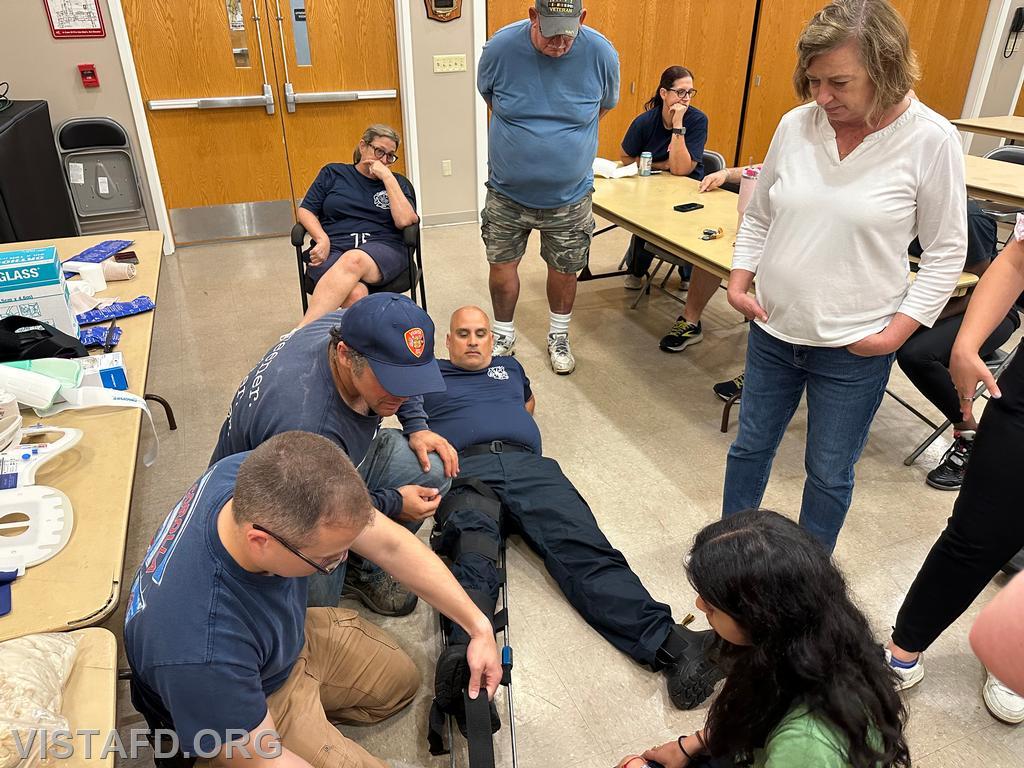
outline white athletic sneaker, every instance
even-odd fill
[[[902,668],[892,664],[892,653],[887,647],[885,650],[885,659],[897,675],[898,679],[897,686],[897,690],[906,690],[920,683],[923,679],[925,674],[921,656],[919,656],[916,663],[911,668]]]
[[[494,332],[493,356],[512,356],[515,354],[514,350],[517,338],[516,334],[508,335]]]
[[[557,374],[564,375],[571,374],[575,368],[575,361],[569,342],[568,333],[548,334],[548,350],[553,371]]]
[[[1024,698],[1010,689],[989,672],[983,688],[983,699],[989,711],[995,718],[1010,724],[1018,724],[1024,722]]]
[[[630,274],[624,278],[624,288],[628,290],[640,290],[643,286],[643,280],[641,277]]]

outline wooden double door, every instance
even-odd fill
[[[657,88],[661,72],[670,65],[682,65],[694,71],[698,93],[692,103],[709,115],[708,149],[722,153],[729,164],[762,160],[781,115],[798,104],[791,81],[796,62],[796,40],[810,17],[826,4],[824,0],[604,0],[583,4],[588,8],[586,22],[611,40],[620,56],[621,86],[619,106],[603,119],[600,132],[599,155],[616,160],[624,132]],[[891,0],[907,23],[923,74],[915,90],[928,106],[951,119],[960,117],[988,7],[982,0]],[[526,16],[524,0],[488,0],[488,34]]]
[[[328,162],[351,162],[353,150],[368,124],[384,123],[403,133],[393,0],[160,0],[121,0],[154,146],[160,178],[177,243],[285,234],[294,222],[294,208],[321,167]]]

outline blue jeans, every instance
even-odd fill
[[[895,355],[860,357],[843,348],[829,348],[795,345],[779,340],[751,322],[738,433],[728,453],[723,500],[723,517],[761,504],[775,452],[806,388],[807,398],[807,436],[805,454],[806,474],[799,523],[832,552],[851,502],[854,483],[854,467],[866,443],[870,424],[881,402]]]
[[[443,463],[436,453],[430,453],[430,472],[424,473],[416,456],[410,448],[407,439],[399,429],[382,429],[370,445],[363,460],[357,468],[368,489],[377,490],[396,488],[406,485],[419,485],[438,489],[443,494],[449,490],[452,479],[445,477]],[[336,607],[340,599],[347,568],[359,569],[365,579],[381,569],[377,566],[353,553],[346,562],[330,575],[315,574],[308,579],[307,607]],[[422,521],[400,523],[414,533],[422,525]]]

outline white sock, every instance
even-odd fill
[[[514,321],[503,322],[496,320],[492,322],[492,331],[497,334],[500,334],[507,337],[511,337],[515,335]]]
[[[549,336],[562,333],[568,334],[570,320],[573,313],[563,314],[559,314],[549,311]]]

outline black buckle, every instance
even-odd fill
[[[499,454],[503,453],[503,442],[499,440],[495,440],[491,442],[489,449],[490,453]]]

